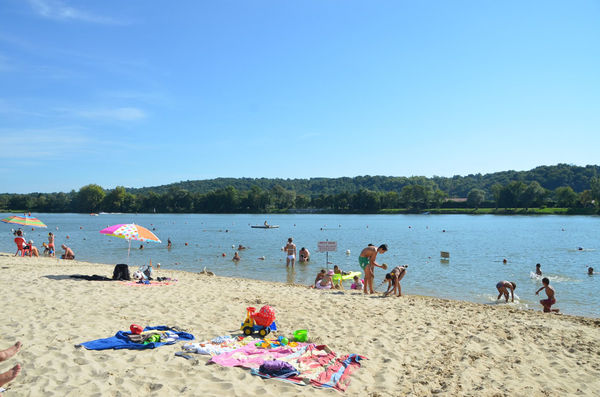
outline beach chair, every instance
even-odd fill
[[[21,256],[25,256],[26,255],[25,250],[25,240],[23,237],[19,236],[15,238],[14,241],[17,246],[17,251],[15,255],[16,256],[20,255],[19,254],[19,252],[21,252]]]

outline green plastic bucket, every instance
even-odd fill
[[[307,330],[306,330],[300,329],[302,330],[298,330],[294,331],[294,337],[295,341],[300,342],[306,342],[307,338]]]

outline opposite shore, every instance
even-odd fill
[[[150,287],[126,285],[122,283],[77,280],[67,277],[72,274],[111,276],[114,266],[46,258],[22,258],[0,253],[0,287],[5,293],[3,322],[0,326],[0,348],[5,348],[20,340],[24,346],[15,357],[0,366],[1,373],[19,362],[23,371],[8,386],[7,395],[77,394],[84,395],[261,395],[294,396],[298,394],[323,395],[330,392],[256,377],[244,370],[206,365],[206,355],[187,361],[174,355],[181,347],[174,345],[148,351],[91,351],[75,348],[74,344],[114,335],[115,331],[128,329],[130,324],[179,326],[194,334],[199,341],[227,334],[237,334],[247,306],[271,305],[276,311],[279,334],[289,336],[297,329],[308,329],[310,341],[326,344],[339,353],[356,353],[369,357],[354,375],[346,395],[391,396],[410,394],[418,396],[439,395],[594,395],[600,388],[600,320],[566,315],[552,315],[500,305],[494,306],[411,295],[396,298],[379,295],[365,296],[355,291],[324,291],[280,283],[231,278],[160,269],[157,275],[179,279],[176,284]]]

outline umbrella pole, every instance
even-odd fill
[[[127,264],[129,265],[130,250],[131,246],[131,239],[129,239],[128,242],[129,242],[128,249],[128,257]]]

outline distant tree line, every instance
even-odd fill
[[[579,167],[561,164],[551,167],[539,167],[530,171],[516,172],[510,171],[491,174],[448,178],[362,176],[354,178],[321,178],[288,180],[276,179],[229,179],[223,178],[207,181],[183,182],[154,188],[130,189],[120,186],[108,191],[95,184],[85,185],[76,192],[58,193],[0,194],[0,210],[17,210],[41,212],[116,212],[133,213],[137,212],[178,213],[255,213],[317,210],[344,213],[374,213],[384,209],[405,209],[416,212],[431,208],[477,208],[481,207],[514,208],[547,207],[576,208],[599,208],[600,198],[600,169],[596,166]],[[467,199],[457,202],[447,198],[460,197]],[[221,181],[230,181],[229,185],[221,186]],[[205,191],[205,186],[214,186],[211,190]],[[537,176],[540,180],[528,180]],[[562,184],[565,180],[573,184]],[[185,189],[195,187],[199,189],[193,190]]]

